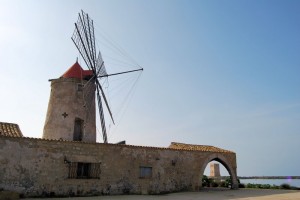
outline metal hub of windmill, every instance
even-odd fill
[[[85,83],[83,87],[84,95],[84,99],[94,98],[93,92],[96,92],[98,106],[101,125],[103,140],[104,143],[108,143],[107,133],[106,128],[102,100],[104,100],[105,105],[107,109],[113,124],[115,124],[112,112],[100,81],[103,78],[134,72],[140,71],[144,70],[141,68],[134,70],[119,72],[117,73],[107,74],[103,59],[100,50],[97,55],[95,40],[93,20],[89,18],[88,14],[82,11],[79,13],[78,20],[75,24],[75,29],[71,38],[78,50],[82,58],[87,66],[93,73],[92,77]],[[87,110],[92,105],[84,105]],[[85,102],[90,102],[89,100]]]

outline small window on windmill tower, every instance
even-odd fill
[[[83,91],[83,84],[79,83],[78,85],[77,83],[77,91]]]
[[[83,130],[84,120],[83,120],[79,118],[75,118],[74,131],[73,140],[76,141],[82,141],[83,137]]]

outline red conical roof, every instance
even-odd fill
[[[91,76],[93,75],[93,71],[91,70],[83,70],[79,63],[76,60],[76,63],[71,66],[61,77],[66,78],[76,78],[83,79],[87,77],[87,76]]]

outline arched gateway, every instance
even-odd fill
[[[210,163],[211,161],[215,161],[219,162],[225,167],[229,174],[231,178],[231,188],[233,189],[237,189],[238,187],[238,182],[236,170],[236,165],[234,165],[229,161],[227,159],[224,155],[217,153],[213,153],[206,158],[204,163],[200,171],[200,176],[202,173],[202,176],[200,178],[201,181],[205,169],[209,162]]]
[[[196,181],[195,186],[196,184],[196,189],[198,189],[202,187],[202,179],[204,171],[209,162],[213,161],[217,161],[221,163],[227,170],[231,178],[232,183],[231,184],[231,188],[234,189],[238,189],[237,168],[236,159],[236,155],[234,152],[212,146],[202,145],[193,145],[189,144],[177,143],[172,142],[169,148],[181,150],[185,150],[194,151],[194,152],[199,154],[198,159],[194,162],[199,163],[200,163],[200,167],[199,172],[197,175],[198,179]]]

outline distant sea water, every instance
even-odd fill
[[[290,179],[286,178],[288,179],[240,179],[240,182],[244,184],[252,183],[253,184],[267,184],[280,186],[281,184],[285,184],[285,183],[290,185],[291,186],[299,187],[300,189],[300,179]]]

